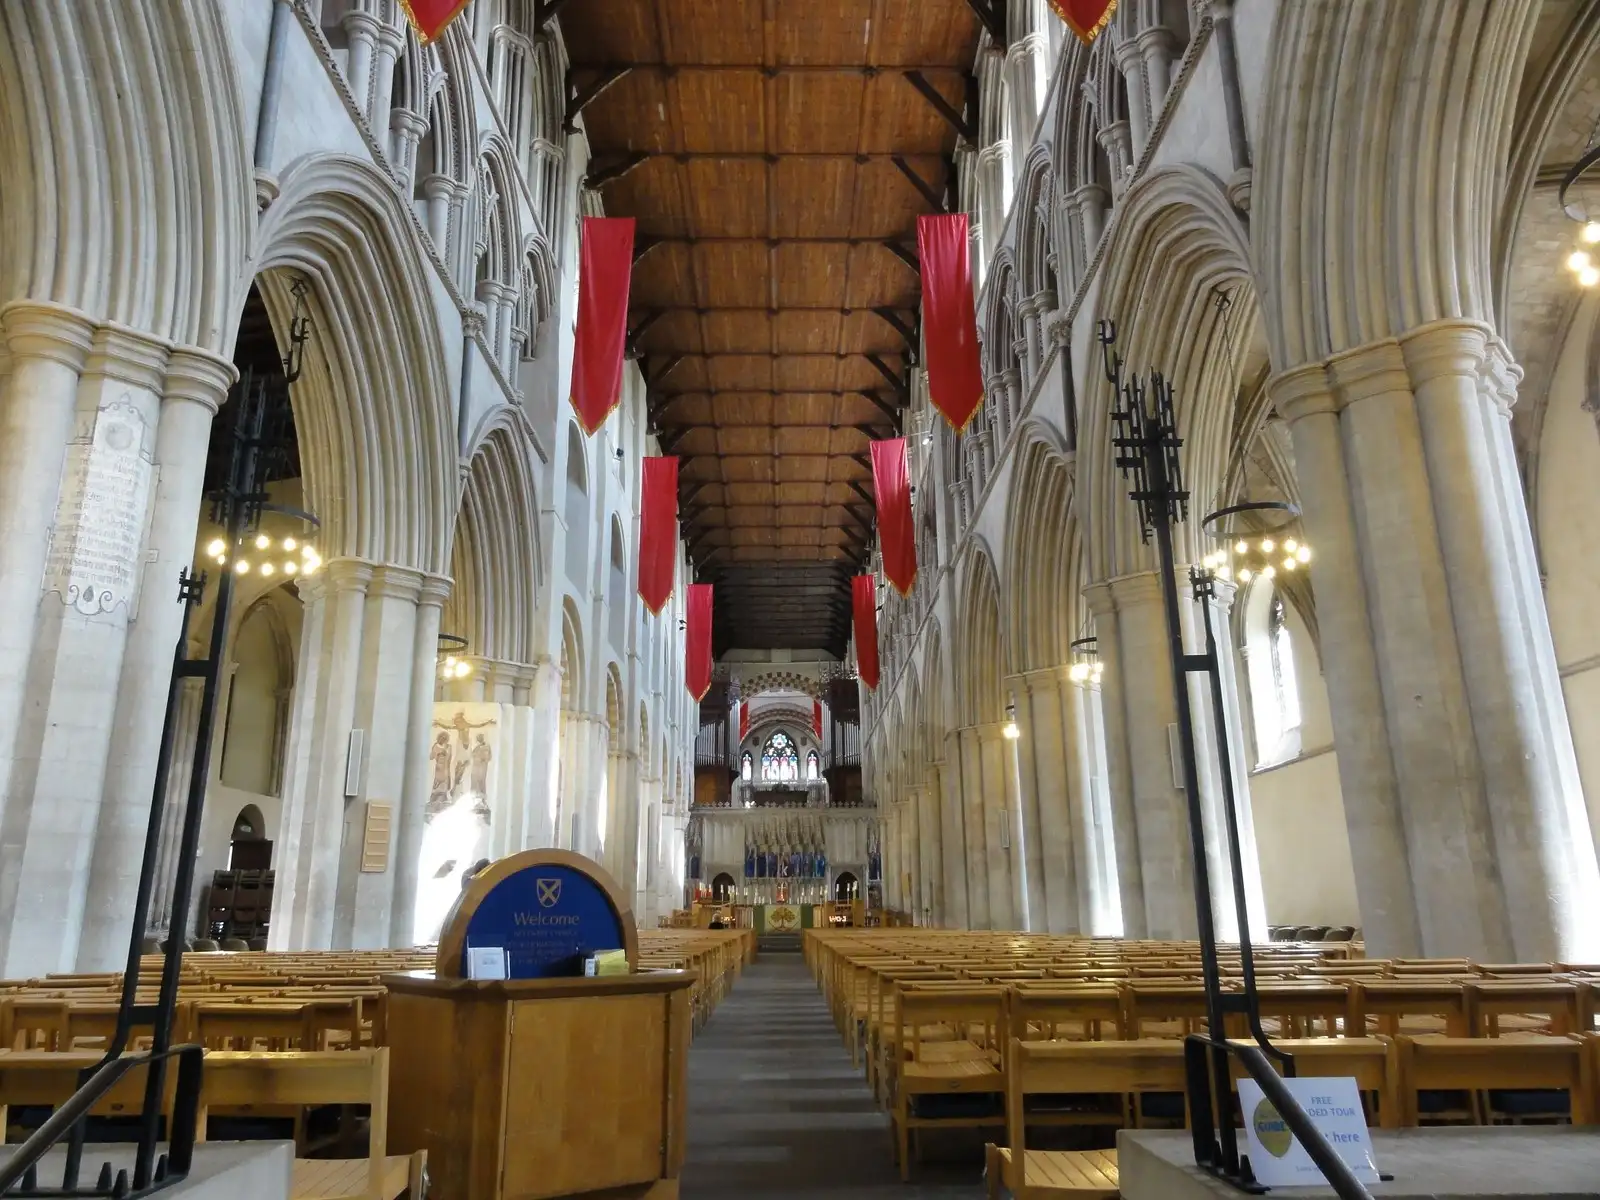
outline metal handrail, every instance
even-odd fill
[[[62,1197],[91,1197],[118,1196],[132,1200],[186,1177],[191,1167],[198,1115],[203,1048],[196,1044],[184,1044],[163,1051],[116,1055],[89,1070],[79,1088],[32,1133],[0,1168],[0,1197],[22,1183],[30,1189],[36,1186],[33,1179],[44,1156],[65,1138],[72,1138],[68,1148],[69,1160],[81,1155],[80,1124],[97,1104],[129,1071],[174,1057],[180,1060],[167,1152],[155,1161],[149,1178],[130,1190],[125,1168],[112,1180],[108,1163],[102,1170],[99,1185],[89,1190],[77,1189],[75,1161],[70,1162],[63,1188],[51,1194]]]

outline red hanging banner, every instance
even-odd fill
[[[426,45],[438,39],[449,24],[464,11],[470,0],[400,0],[401,5],[417,34],[421,44]]]
[[[638,573],[638,593],[652,615],[658,615],[672,596],[678,538],[678,460],[675,456],[653,457],[643,458]]]
[[[1091,44],[1109,22],[1116,9],[1118,0],[1049,0],[1050,6],[1085,45]]]
[[[813,714],[812,723],[814,735],[820,740],[823,734],[823,713],[821,701],[813,699]]]
[[[877,514],[879,540],[885,574],[902,596],[908,596],[915,581],[917,566],[906,439],[897,438],[872,441],[870,446]]]
[[[982,402],[983,394],[972,279],[970,270],[967,214],[961,213],[945,215],[926,215],[918,217],[918,242],[922,288],[926,357],[931,401],[956,431],[963,431]]]
[[[861,681],[870,689],[876,689],[879,681],[879,665],[876,618],[876,581],[873,575],[857,575],[852,580],[853,622],[858,674]]]
[[[738,736],[741,744],[750,733],[750,715],[748,702],[740,701],[738,706],[739,710],[738,719]]]
[[[575,332],[570,399],[585,433],[592,436],[619,403],[635,224],[634,218],[608,218],[584,217],[581,230],[578,309]]]
[[[712,631],[714,584],[691,584],[687,586],[685,668],[687,690],[697,702],[702,701],[709,690],[712,676]]]

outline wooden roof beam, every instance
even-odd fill
[[[576,120],[588,106],[607,90],[634,70],[631,65],[619,65],[610,68],[581,90],[574,85],[570,67],[567,73],[567,103],[563,123],[563,131],[571,135],[576,132]]]
[[[594,191],[620,179],[647,161],[650,156],[642,153],[635,153],[606,167],[595,170],[586,175],[582,185]]]
[[[909,358],[913,363],[918,349],[919,337],[917,330],[910,324],[906,323],[895,309],[889,306],[875,306],[870,310],[892,327],[907,344]]]
[[[896,155],[891,160],[894,165],[926,201],[935,212],[944,213],[951,211],[944,196],[940,194],[911,167],[903,156]],[[950,191],[947,186],[946,195]]]
[[[878,354],[869,351],[861,354],[890,384],[899,398],[903,401],[909,399],[909,387],[900,374],[892,369]]]
[[[546,28],[550,22],[556,19],[562,10],[566,7],[570,0],[535,0],[535,22],[537,27],[542,30]]]
[[[955,109],[931,83],[919,69],[902,70],[903,76],[956,132],[958,136],[969,142],[976,142],[978,134],[977,123],[977,87],[975,78],[969,75],[964,78],[965,90],[965,100],[962,110]]]
[[[649,308],[633,328],[626,333],[625,341],[631,356],[639,357],[638,341],[648,329],[666,315],[669,310],[664,308]]]
[[[788,312],[826,313],[849,316],[859,312],[872,312],[893,323],[900,320],[899,313],[912,310],[906,307],[897,308],[891,305],[877,306],[870,309],[828,305],[707,305],[692,303],[668,303],[660,306],[629,306],[644,308],[647,313],[693,312],[697,315],[721,313],[757,313],[773,316]],[[904,335],[909,327],[902,324],[896,327]]]
[[[872,495],[866,491],[858,481],[852,480],[847,481],[849,487],[865,501],[869,505],[873,506],[875,512],[876,506],[875,501]]]
[[[920,277],[920,260],[918,255],[894,240],[883,240],[880,244]]]
[[[1007,48],[1007,21],[1005,0],[967,0],[968,6],[979,19],[989,33],[994,43],[1001,49]]]
[[[854,394],[862,396],[868,400],[889,418],[894,428],[898,432],[901,427],[901,410],[885,401],[877,391],[859,391]]]
[[[626,65],[637,71],[659,72],[671,75],[681,72],[758,73],[770,78],[785,74],[846,74],[875,78],[884,69],[876,66],[841,63],[793,63],[777,66],[762,62],[681,62],[641,61],[621,63],[607,61],[572,63],[572,70],[604,72],[617,66]],[[967,67],[949,62],[916,64],[899,64],[905,68],[918,70],[926,75],[937,74],[966,76],[969,72]],[[545,0],[558,8],[571,0]]]

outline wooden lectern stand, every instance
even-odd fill
[[[461,979],[465,947],[485,945],[485,925],[473,915],[499,905],[523,917],[507,930],[510,961],[530,971],[544,954],[557,970],[570,970],[559,936],[614,938],[635,962],[636,940],[631,917],[613,883],[597,865],[573,853],[547,850],[524,852],[494,864],[473,880],[445,925],[434,972],[387,976],[390,1068],[389,1143],[393,1152],[427,1148],[431,1195],[443,1200],[534,1200],[602,1194],[606,1200],[676,1200],[686,1135],[686,1064],[692,1025],[688,971],[654,971],[590,978],[569,975],[483,980]],[[566,923],[562,893],[575,888],[573,872],[592,881],[612,901],[618,928],[596,934],[586,913],[583,924],[535,925],[529,913]],[[506,888],[519,889],[531,900],[506,906]],[[533,949],[518,938],[535,929]],[[583,913],[580,896],[570,911]]]

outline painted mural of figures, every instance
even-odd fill
[[[488,795],[488,773],[492,755],[492,749],[487,743],[485,736],[481,733],[476,736],[475,742],[470,752],[470,786],[473,793],[481,798]]]
[[[745,869],[744,873],[747,878],[751,878],[755,876],[756,857],[754,846],[747,842],[745,858]]]
[[[425,812],[425,819],[430,821],[449,805],[451,786],[451,751],[448,732],[440,731],[430,751],[430,758],[432,765],[432,779],[429,799]]]

